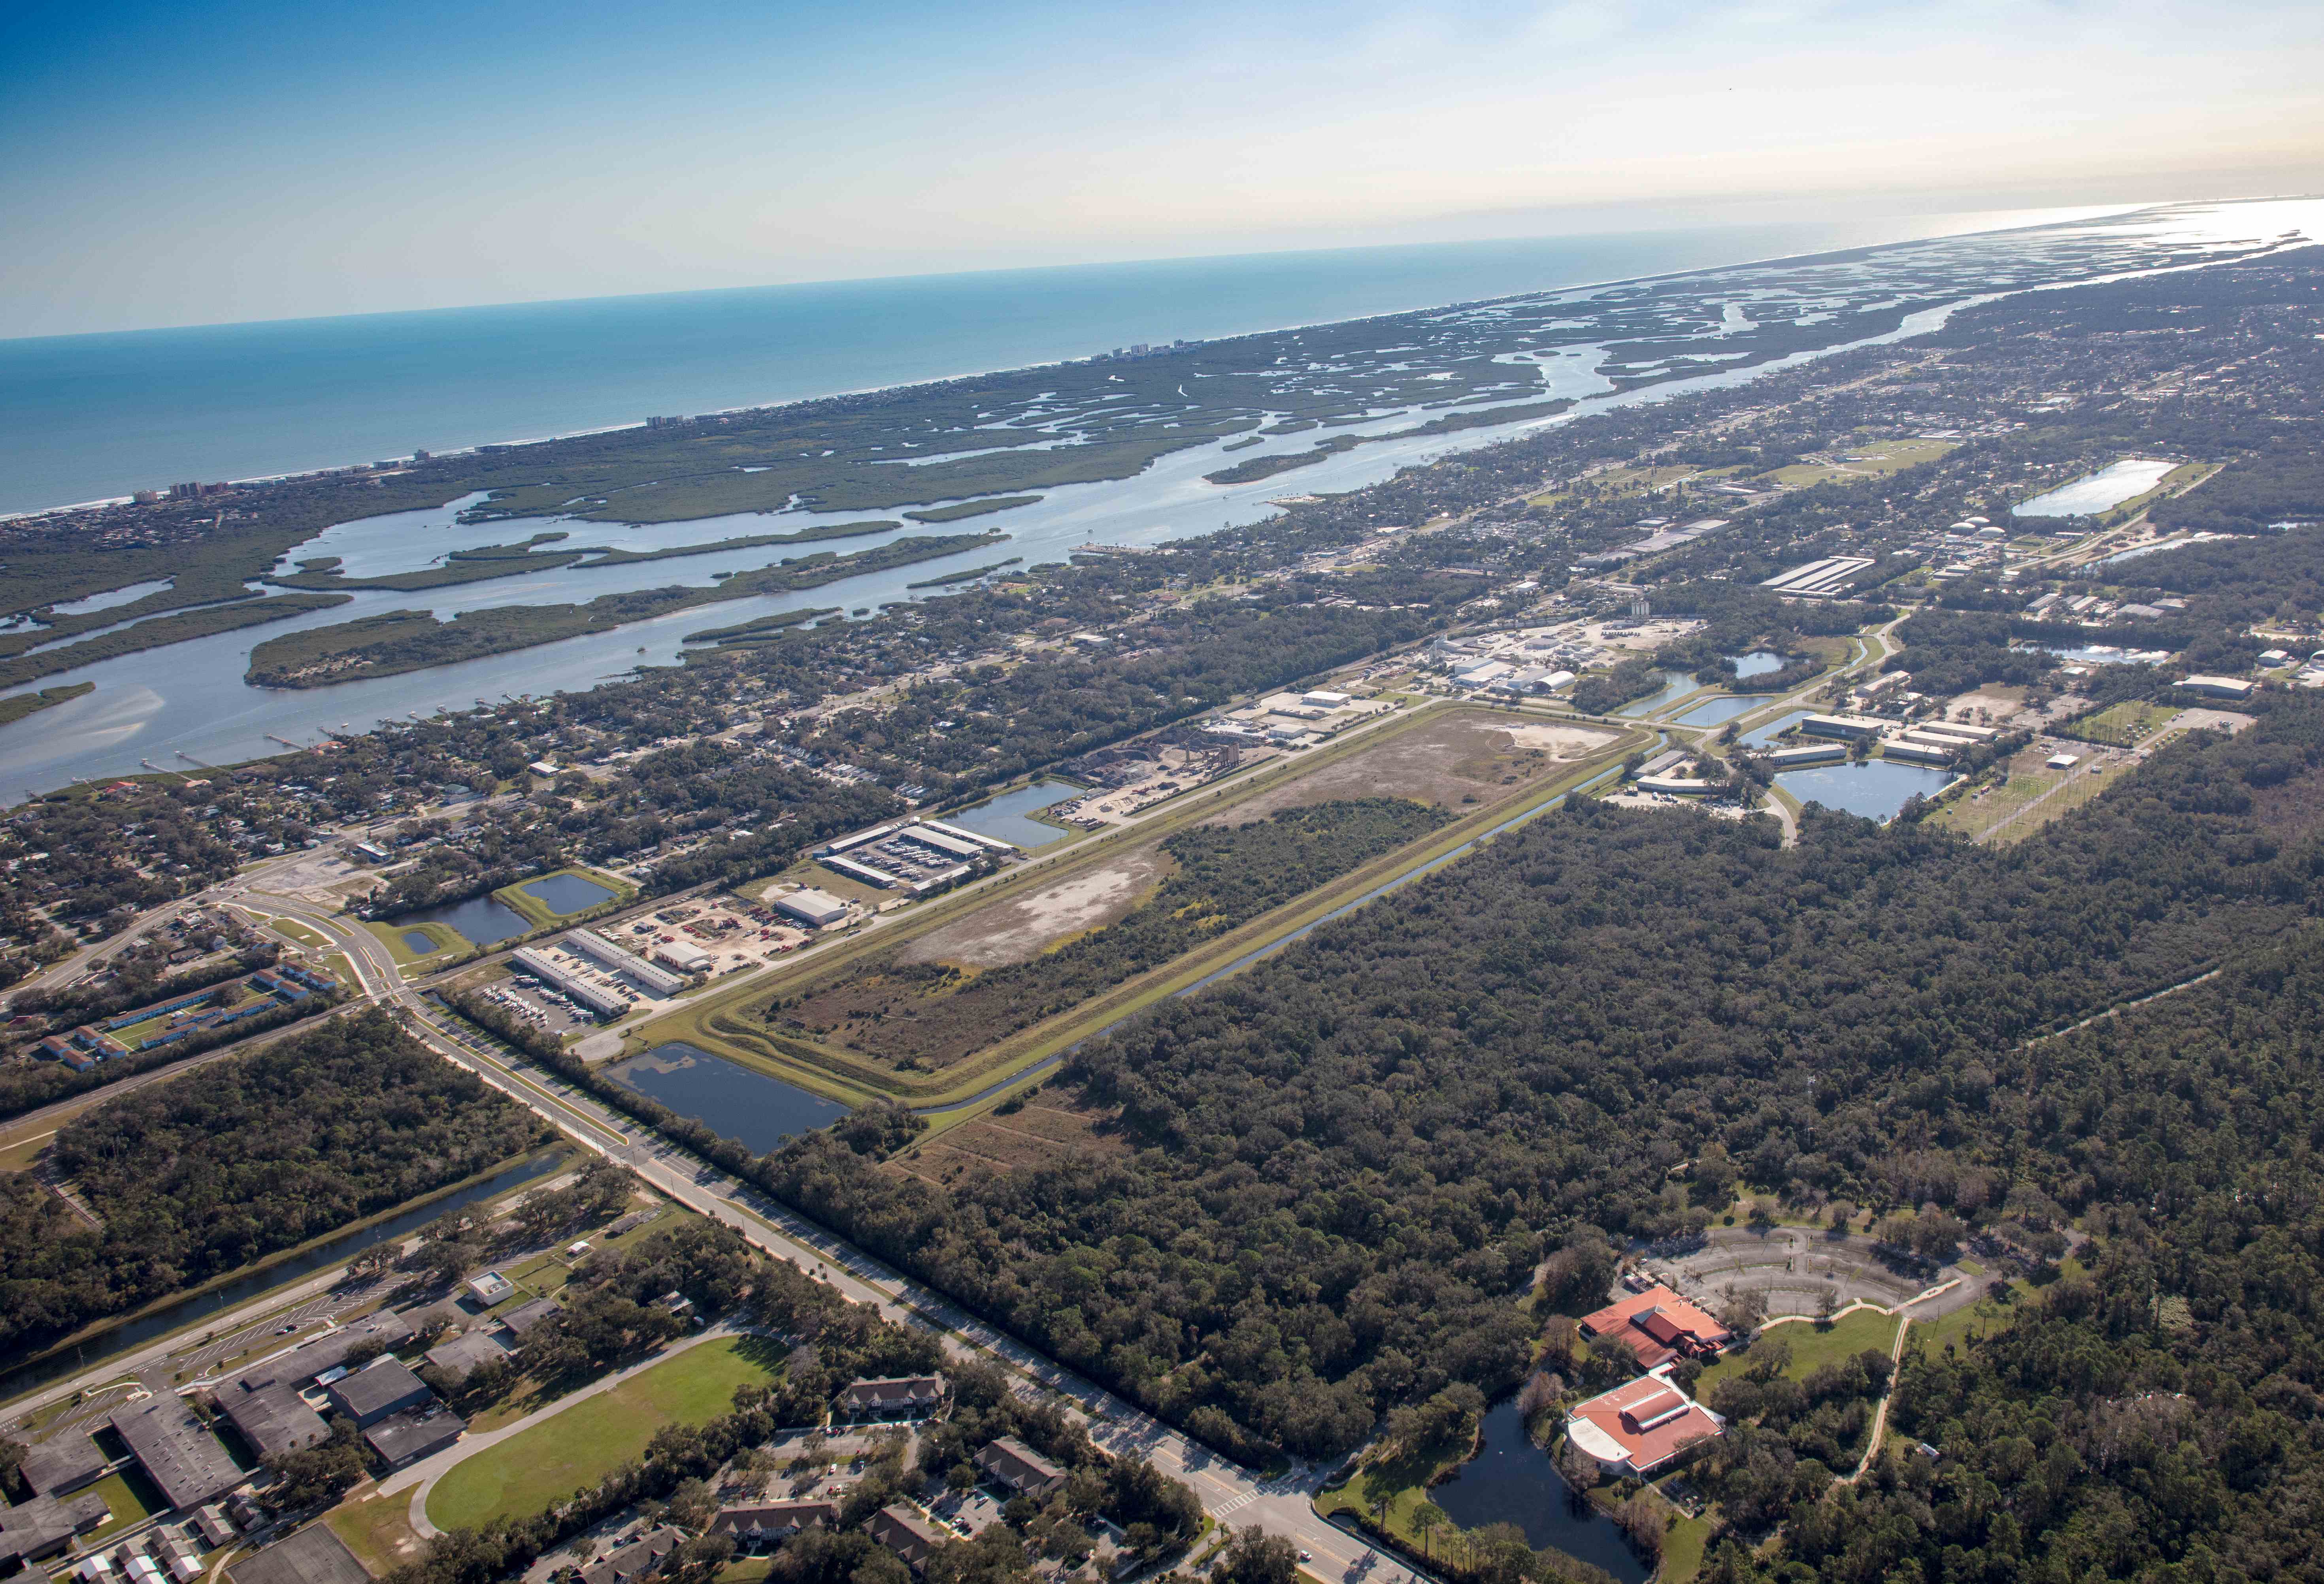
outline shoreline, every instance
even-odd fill
[[[1550,292],[1592,290],[1679,280],[1730,270],[1835,262],[1875,251],[1972,237],[1993,236],[2184,207],[2195,203],[2248,201],[2231,199],[2166,201],[2108,208],[2071,220],[2052,219],[1794,253],[1778,253],[1684,269],[1546,285],[1525,291],[1443,302],[1423,302],[1345,318],[1287,322],[1211,338],[1206,345],[1367,322],[1416,312],[1450,312],[1490,307]],[[1088,364],[1095,355],[999,365],[893,382],[828,391],[817,394],[705,410],[692,417],[717,418],[746,413],[774,413],[835,400],[903,393],[949,383]],[[647,428],[647,419],[632,419],[513,439],[483,440],[429,453],[432,458],[476,456],[487,447],[528,447]],[[55,514],[134,505],[131,496],[112,496],[45,507],[0,510],[0,524]],[[364,463],[341,462],[228,479],[237,488],[322,477]],[[558,299],[545,302],[474,305],[474,309],[401,310],[416,314],[616,301],[696,293],[623,293],[611,298]],[[1172,262],[1370,250],[1296,250],[1286,254],[1224,254],[1141,262]],[[219,328],[237,328],[245,324],[293,324],[345,318],[400,317],[394,312],[379,315],[322,316],[310,319],[244,321]],[[802,286],[947,278],[941,276],[868,277],[864,281],[820,281],[788,283]],[[784,288],[739,287],[709,290],[757,291]],[[137,335],[153,331],[91,332],[95,335]],[[1066,265],[1052,267],[1069,271],[1091,266]],[[1425,244],[1412,246],[1470,245]]]

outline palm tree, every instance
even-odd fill
[[[1422,1544],[1424,1561],[1429,1560],[1429,1534],[1447,1521],[1447,1515],[1434,1503],[1424,1500],[1413,1514],[1412,1525]]]

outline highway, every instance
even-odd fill
[[[936,1331],[954,1357],[987,1356],[1073,1404],[1099,1444],[1113,1451],[1143,1455],[1162,1471],[1186,1481],[1213,1519],[1279,1535],[1309,1555],[1305,1569],[1328,1584],[1412,1584],[1425,1576],[1322,1519],[1311,1503],[1326,1470],[1299,1466],[1280,1478],[1263,1479],[961,1309],[941,1295],[771,1201],[759,1191],[664,1139],[514,1052],[454,1018],[405,983],[383,943],[362,926],[310,902],[263,890],[263,866],[207,894],[204,901],[230,905],[257,918],[290,918],[324,935],[353,965],[362,998],[392,1008],[424,1045],[529,1108],[586,1146],[621,1163],[678,1202],[736,1228],[753,1246],[815,1274],[853,1300],[876,1304],[891,1320]]]

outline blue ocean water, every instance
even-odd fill
[[[823,283],[0,341],[0,511],[38,510],[188,480],[241,479],[640,422],[649,414],[710,411],[1075,358],[1130,343],[1223,336],[1560,287],[1941,235],[1970,228],[1970,216],[1922,216],[1522,240],[1303,252]],[[2011,216],[1979,216],[1976,227],[2011,224]]]

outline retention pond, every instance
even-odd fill
[[[1514,1396],[1489,1409],[1482,1421],[1481,1450],[1450,1480],[1431,1489],[1429,1497],[1462,1527],[1473,1530],[1501,1522],[1517,1526],[1534,1549],[1551,1548],[1604,1570],[1622,1584],[1644,1584],[1650,1572],[1609,1519],[1572,1491],[1545,1452],[1532,1443]]]
[[[609,1075],[627,1087],[761,1155],[771,1151],[797,1134],[824,1127],[847,1114],[847,1107],[807,1090],[712,1054],[683,1042],[670,1042],[609,1068]]]

